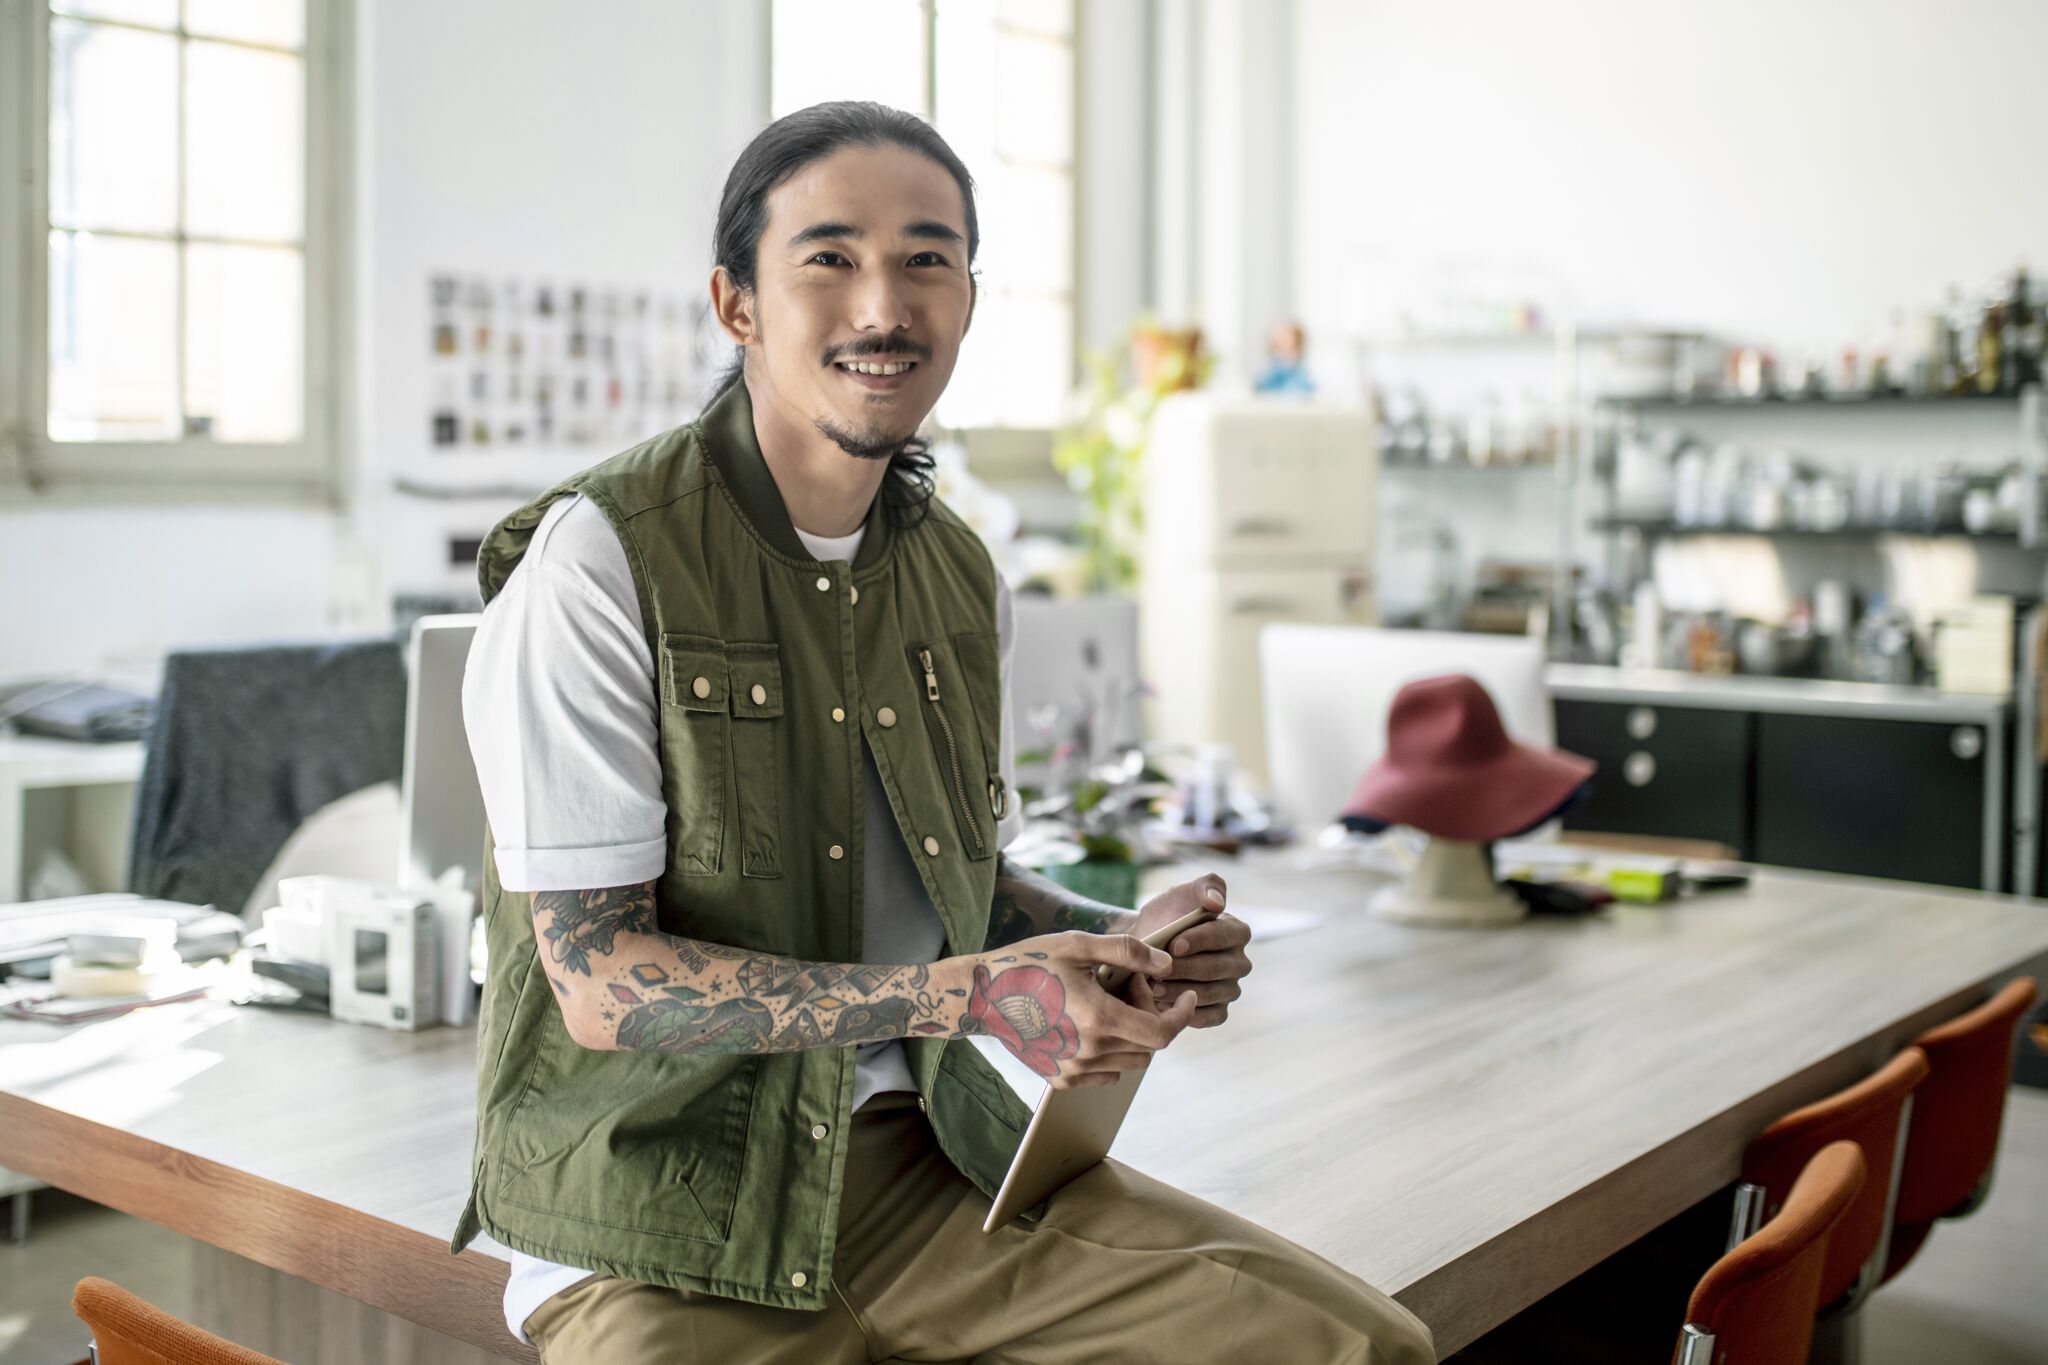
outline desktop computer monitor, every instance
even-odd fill
[[[1385,751],[1387,718],[1395,695],[1405,683],[1429,677],[1463,673],[1479,681],[1490,695],[1511,738],[1549,748],[1556,742],[1552,702],[1544,679],[1545,657],[1542,642],[1527,637],[1274,623],[1260,631],[1260,651],[1271,792],[1281,815],[1306,836],[1337,819],[1367,767]]]
[[[464,728],[461,695],[464,665],[479,618],[477,614],[425,616],[412,627],[401,805],[399,886],[414,888],[433,882],[451,868],[461,868],[463,885],[473,890],[480,886],[486,823],[481,795]]]

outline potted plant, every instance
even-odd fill
[[[1048,794],[1025,800],[1024,813],[1032,823],[1030,840],[1019,858],[1050,879],[1080,895],[1117,907],[1135,908],[1146,848],[1143,830],[1160,797],[1173,793],[1172,783],[1148,762],[1142,745],[1129,745],[1108,762],[1082,766],[1079,775]],[[1056,775],[1073,762],[1078,745],[1068,740],[1050,753],[1052,769]]]
[[[1154,411],[1165,394],[1198,386],[1208,372],[1208,362],[1201,354],[1199,329],[1167,330],[1143,320],[1134,327],[1129,341],[1131,384],[1124,385],[1122,358],[1107,352],[1089,352],[1084,359],[1086,377],[1076,398],[1082,415],[1058,434],[1052,452],[1053,463],[1081,499],[1080,532],[1086,588],[1091,592],[1129,592],[1135,588],[1138,573],[1137,550],[1142,531],[1142,460]]]

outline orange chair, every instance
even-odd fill
[[[87,1361],[100,1365],[285,1365],[273,1358],[231,1343],[179,1320],[116,1285],[96,1277],[86,1277],[75,1286],[73,1310],[94,1335]]]
[[[1821,1306],[1845,1313],[1859,1305],[1875,1284],[1876,1253],[1886,1244],[1899,1156],[1913,1091],[1930,1071],[1927,1058],[1918,1048],[1908,1047],[1877,1073],[1833,1095],[1792,1112],[1772,1123],[1747,1147],[1728,1242],[1731,1250],[1771,1217],[1807,1164],[1823,1147],[1842,1139],[1859,1146],[1869,1175],[1829,1244],[1820,1279]]]
[[[2014,1039],[2020,1022],[2038,995],[2033,979],[2019,977],[1979,1007],[1924,1034],[1915,1044],[1928,1058],[1931,1071],[1915,1092],[1883,1281],[1897,1275],[1920,1249],[1937,1220],[1963,1217],[1981,1205],[1988,1191],[2010,1080]]]
[[[1862,1150],[1855,1141],[1841,1140],[1826,1144],[1796,1177],[1772,1219],[1709,1267],[1693,1291],[1673,1359],[1675,1365],[1805,1365],[1817,1313],[1823,1302],[1823,1280],[1832,1239],[1869,1183]]]

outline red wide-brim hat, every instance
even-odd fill
[[[1482,685],[1467,675],[1451,675],[1410,682],[1397,693],[1389,713],[1387,750],[1361,778],[1343,814],[1408,826],[1437,837],[1469,841],[1498,840],[1528,829],[1558,809],[1593,772],[1597,764],[1581,755],[1517,743],[1507,735],[1491,698]]]

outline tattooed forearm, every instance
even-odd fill
[[[578,892],[535,893],[531,900],[537,941],[573,1036],[590,1048],[678,1053],[762,1053],[858,1044],[905,1037],[961,1034],[971,981],[954,982],[950,964],[847,964],[804,961],[663,933],[655,923],[653,882],[637,886]]]
[[[1038,935],[1069,930],[1103,933],[1127,933],[1136,919],[1135,913],[1079,896],[1011,860],[1006,854],[999,856],[985,952]]]

